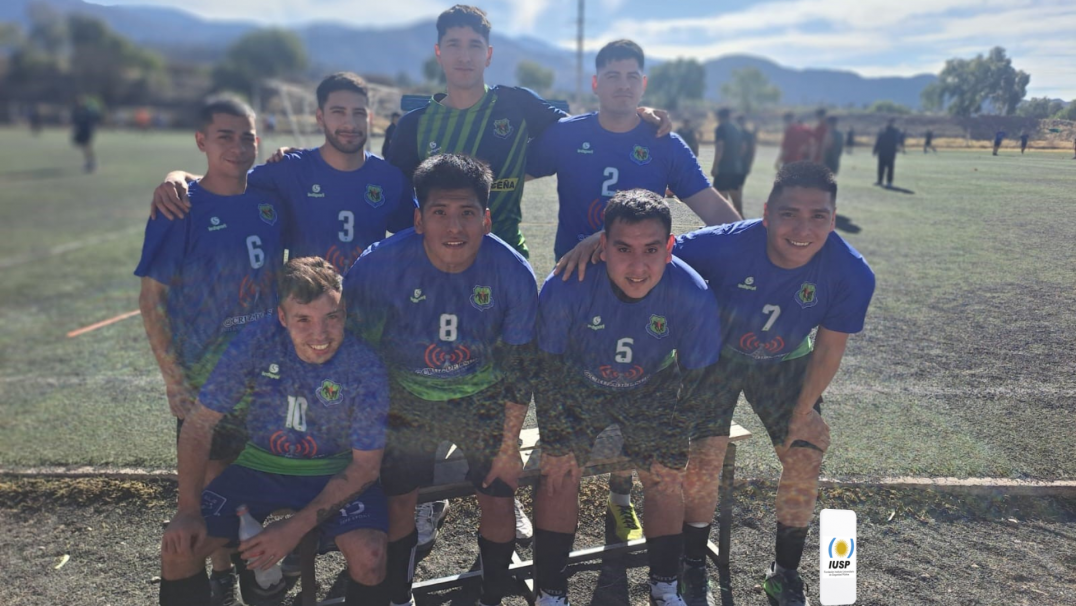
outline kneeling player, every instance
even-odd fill
[[[830,443],[829,430],[820,413],[821,396],[838,370],[849,334],[861,331],[875,285],[874,275],[862,256],[834,231],[837,185],[831,172],[819,163],[797,162],[781,167],[764,210],[764,218],[698,230],[680,237],[674,252],[707,280],[721,306],[725,347],[716,370],[719,393],[709,414],[698,419],[693,429],[690,460],[685,480],[685,599],[690,603],[713,604],[706,585],[704,553],[717,500],[718,478],[728,440],[732,413],[741,391],[766,428],[783,468],[777,494],[776,511],[777,524],[776,557],[763,585],[773,604],[806,605],[804,584],[797,571],[814,510],[822,457]],[[811,332],[818,328],[812,346]]]
[[[344,333],[346,311],[341,299],[342,281],[331,265],[319,258],[292,259],[285,267],[278,285],[281,303],[276,316],[254,322],[233,341],[203,387],[181,430],[179,452],[179,507],[162,540],[161,606],[185,606],[210,603],[210,587],[204,571],[205,557],[213,550],[237,541],[239,523],[236,508],[244,504],[260,522],[275,510],[294,509],[294,516],[269,525],[261,534],[237,546],[253,569],[268,569],[293,550],[307,532],[317,527],[336,544],[347,560],[350,579],[346,603],[352,606],[388,604],[384,586],[387,519],[385,498],[377,481],[384,442],[387,407],[387,378],[383,365],[367,346]],[[246,421],[251,440],[236,462],[202,490],[213,426],[249,394],[250,402]]]
[[[538,300],[533,272],[525,260],[502,240],[490,234],[491,222],[488,207],[492,175],[488,167],[467,155],[441,154],[427,159],[416,169],[413,180],[420,206],[415,215],[415,226],[370,247],[348,271],[344,288],[356,328],[379,350],[389,367],[391,411],[382,477],[390,506],[390,532],[388,582],[394,604],[410,604],[414,550],[417,540],[414,512],[420,487],[434,482],[434,455],[442,439],[453,442],[465,451],[482,516],[478,540],[483,568],[482,604],[494,606],[502,599],[516,536],[514,494],[522,468],[518,439],[531,394],[519,376],[533,333]]]
[[[643,526],[649,548],[651,605],[683,605],[677,591],[677,576],[682,548],[683,496],[681,483],[688,447],[685,409],[702,396],[703,384],[720,353],[720,326],[716,301],[701,278],[685,264],[672,256],[671,213],[660,194],[638,189],[618,192],[606,206],[601,244],[606,260],[578,281],[549,276],[542,289],[539,306],[538,341],[543,379],[534,385],[542,436],[542,480],[535,498],[536,534],[536,577],[540,591],[539,606],[567,605],[567,564],[577,525],[580,475],[596,437],[609,425],[618,424],[624,439],[624,451],[638,469],[646,503]]]

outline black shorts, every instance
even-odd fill
[[[637,469],[649,470],[653,461],[674,469],[683,468],[687,464],[688,442],[687,438],[688,420],[678,408],[678,397],[680,386],[680,371],[675,363],[657,373],[641,388],[625,392],[614,392],[581,385],[573,391],[571,402],[565,405],[565,413],[570,433],[566,447],[573,452],[579,465],[585,467],[598,434],[615,423],[619,426],[623,440],[623,453]]]
[[[505,418],[506,382],[502,381],[472,396],[444,401],[429,401],[416,396],[390,381],[390,406],[387,437],[381,468],[381,482],[387,496],[399,496],[434,483],[435,455],[442,441],[451,442],[463,451],[469,467],[466,477],[478,492],[495,497],[511,497],[515,492],[499,478],[487,488],[481,486],[502,444]]]
[[[212,438],[209,459],[213,461],[226,461],[235,460],[245,447],[249,436],[245,425],[246,417],[246,407],[241,410],[234,411],[224,416],[214,428]],[[178,444],[180,433],[184,422],[183,419],[177,419],[176,439]]]
[[[739,173],[719,173],[714,177],[713,186],[717,191],[735,191],[741,189],[747,175]]]
[[[722,354],[716,369],[718,388],[716,396],[709,407],[700,407],[692,420],[691,439],[729,435],[734,410],[741,392],[764,425],[774,446],[783,444],[787,436],[790,420],[803,385],[805,375],[811,354],[787,361],[768,364],[760,364],[747,357],[736,354]],[[820,414],[822,401],[820,396],[814,407]]]

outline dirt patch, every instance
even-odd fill
[[[824,488],[818,507],[845,508],[857,511],[860,555],[857,604],[1027,605],[1076,603],[1076,499],[947,494],[930,490],[839,488]],[[0,548],[0,566],[7,580],[0,588],[0,604],[52,606],[79,595],[79,603],[118,606],[139,606],[156,603],[160,526],[174,511],[174,484],[166,481],[120,482],[109,480],[47,480],[0,478],[0,522],[7,532]],[[722,604],[767,604],[756,587],[772,557],[774,529],[772,485],[747,483],[736,491],[730,571],[720,576],[714,569],[713,580],[728,583],[721,597]],[[646,555],[626,557],[571,566],[571,602],[577,605],[646,604]],[[419,578],[455,573],[472,566],[477,550],[474,537],[478,514],[474,499],[453,500],[451,513],[434,551],[419,564]],[[600,544],[605,535],[603,511],[606,498],[604,479],[591,479],[584,483],[581,521],[577,547]],[[342,560],[337,553],[319,558],[320,597],[342,595]],[[473,585],[419,597],[418,604],[475,604],[478,587]],[[810,598],[817,602],[817,532],[811,532],[801,569],[810,586]],[[508,598],[504,604],[519,605],[526,603],[519,593]],[[64,554],[70,557],[60,569],[55,568]],[[529,510],[529,493],[521,496]]]

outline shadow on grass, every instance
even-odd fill
[[[911,195],[913,195],[916,193],[914,191],[896,186],[889,185],[887,186],[881,186],[884,190],[900,193]]]
[[[0,173],[0,181],[13,182],[25,181],[44,180],[79,174],[83,174],[81,170],[70,168],[46,167],[48,168],[40,168]]]
[[[839,214],[836,216],[835,225],[836,229],[851,234],[856,234],[861,232],[862,228],[854,223],[852,219],[844,215]]]

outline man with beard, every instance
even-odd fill
[[[355,73],[339,72],[327,76],[317,87],[317,123],[325,134],[325,143],[318,148],[279,154],[270,161],[251,170],[249,180],[253,186],[277,192],[285,202],[285,241],[290,257],[319,256],[328,260],[341,272],[346,271],[365,248],[385,237],[387,231],[394,232],[411,227],[416,204],[410,184],[400,171],[378,156],[363,151],[369,130],[369,95],[365,81]],[[181,171],[171,172],[154,193],[153,208],[168,217],[183,216],[190,208],[186,183],[198,177]]]

